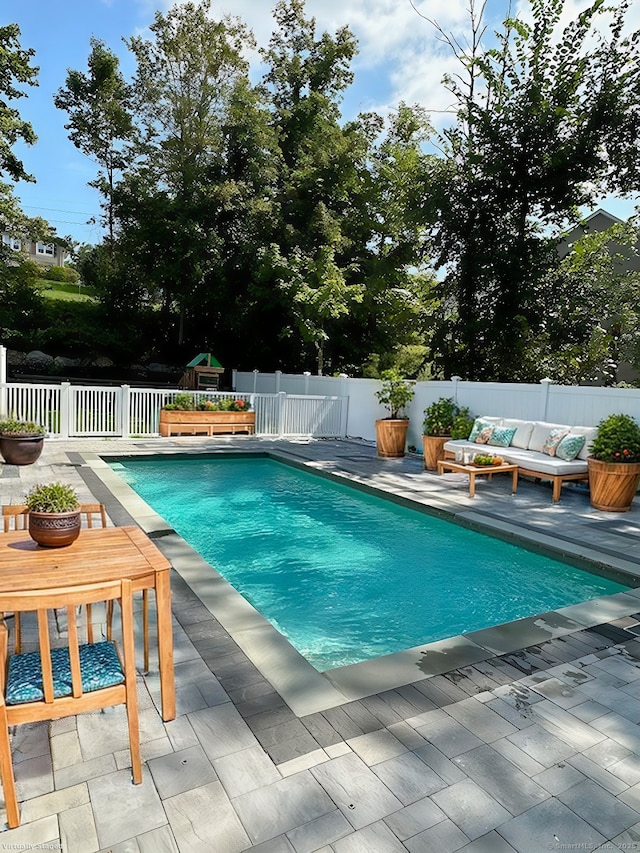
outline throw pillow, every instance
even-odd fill
[[[571,461],[576,458],[584,446],[586,441],[586,435],[581,435],[570,433],[562,438],[557,447],[556,452],[557,457],[566,461]]]
[[[561,429],[552,429],[544,442],[542,448],[542,452],[550,456],[556,456],[557,448],[563,438],[568,434],[567,430]]]
[[[495,426],[489,439],[488,444],[493,446],[508,447],[511,443],[516,432],[516,427],[510,428],[512,427]]]
[[[491,426],[486,426],[478,433],[475,439],[475,443],[482,444],[488,444],[494,431],[495,427]]]
[[[480,418],[476,418],[473,425],[471,432],[469,436],[468,441],[472,442],[476,442],[476,438],[479,433],[483,430],[494,425]]]

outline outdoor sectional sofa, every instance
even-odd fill
[[[583,481],[588,480],[587,458],[590,452],[590,446],[597,432],[597,427],[572,426],[545,422],[493,417],[483,417],[478,419],[491,425],[515,430],[508,446],[494,442],[490,437],[487,443],[478,443],[469,439],[451,440],[445,443],[444,448],[446,458],[455,458],[456,450],[478,454],[490,452],[501,457],[507,462],[518,465],[518,473],[540,479],[550,480],[553,485],[553,502],[560,500],[563,481]],[[563,459],[549,452],[549,445],[553,439],[552,431],[558,431],[573,435],[585,435],[585,441],[577,456],[570,460]],[[504,439],[504,432],[496,437]],[[547,452],[542,452],[546,444]]]

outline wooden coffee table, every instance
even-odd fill
[[[512,473],[512,491],[515,495],[517,491],[518,479],[518,466],[514,464],[502,463],[499,465],[476,465],[472,463],[466,464],[449,460],[441,460],[437,462],[438,475],[446,471],[467,474],[469,475],[469,497],[475,497],[475,479],[477,475],[486,475],[490,480],[493,474],[498,473]]]

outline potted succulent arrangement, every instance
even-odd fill
[[[81,525],[80,504],[75,490],[69,485],[61,483],[39,484],[30,489],[25,501],[29,511],[28,528],[30,536],[40,545],[48,547],[59,547],[71,544],[79,536]]]
[[[389,417],[375,420],[377,456],[388,458],[396,458],[405,456],[406,440],[409,423],[409,419],[401,414],[403,409],[414,398],[413,382],[405,380],[395,368],[382,373],[382,388],[375,393],[380,403],[387,407],[390,413]]]
[[[14,418],[0,420],[0,453],[7,464],[18,465],[26,465],[34,463],[41,456],[45,435],[45,427],[30,421],[19,420]]]
[[[423,447],[425,470],[437,470],[437,462],[444,458],[444,444],[451,439],[462,439],[468,437],[472,429],[474,420],[468,407],[461,407],[451,398],[442,397],[425,408],[424,412],[423,433]]]
[[[230,432],[234,434],[240,432],[255,433],[255,413],[246,401],[229,398],[220,398],[198,402],[192,393],[177,394],[172,403],[165,404],[160,411],[159,430],[161,436],[168,436],[172,434],[186,432],[193,434],[199,432],[207,434]]]
[[[590,501],[594,508],[605,511],[624,512],[629,510],[640,482],[640,426],[634,418],[625,414],[613,414],[602,420],[598,425],[598,432],[591,444],[591,454],[588,458]]]

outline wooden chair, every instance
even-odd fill
[[[0,770],[9,828],[19,827],[20,819],[11,754],[9,727],[30,722],[49,720],[121,704],[126,704],[133,784],[141,784],[142,772],[139,739],[134,647],[132,583],[130,579],[100,584],[90,584],[44,591],[0,592],[0,610],[18,613],[37,612],[39,651],[9,655],[8,630],[3,621],[0,626]],[[78,626],[78,609],[100,602],[119,600],[122,612],[122,647],[111,641],[80,643]],[[53,610],[66,612],[67,628],[67,643],[57,648],[51,647],[57,624],[52,617]]]
[[[4,532],[14,529],[28,529],[28,505],[7,505],[2,507],[3,525]],[[106,507],[101,503],[81,503],[80,510],[86,527],[91,528],[98,524],[103,528],[107,526]],[[145,589],[142,593],[143,648],[144,662],[144,671],[149,672],[149,591]],[[20,615],[15,616],[15,650],[20,653],[21,645],[21,634]],[[107,639],[111,639],[113,616],[113,601],[107,604]],[[89,624],[91,627],[91,607],[87,615]],[[90,642],[93,642],[93,636],[90,636]]]

